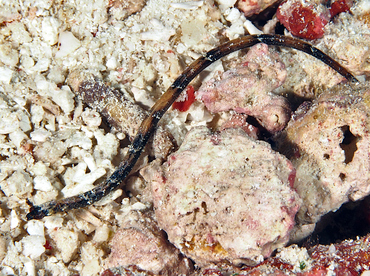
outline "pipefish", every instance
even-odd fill
[[[221,58],[233,52],[253,46],[259,43],[264,43],[268,45],[281,46],[292,48],[306,53],[322,61],[344,77],[350,82],[358,82],[358,80],[346,69],[333,59],[318,49],[303,41],[295,38],[277,35],[260,34],[262,35],[250,35],[238,38],[225,43],[209,51],[189,65],[153,106],[150,110],[148,116],[143,120],[135,137],[127,153],[118,169],[102,184],[87,192],[74,196],[59,200],[55,200],[36,206],[31,206],[30,211],[27,215],[27,220],[38,219],[60,212],[65,212],[72,209],[82,208],[92,204],[105,196],[117,188],[126,178],[136,163],[148,141],[156,129],[158,123],[164,114],[175,101],[181,93],[196,76],[211,64]]]

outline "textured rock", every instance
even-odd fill
[[[345,202],[358,200],[370,194],[370,160],[369,156],[370,146],[370,138],[369,134],[370,126],[370,91],[364,84],[352,87],[345,85],[337,85],[334,90],[324,93],[310,105],[304,104],[298,109],[282,135],[278,140],[280,151],[284,153],[292,162],[297,171],[296,179],[294,186],[303,200],[303,205],[298,213],[297,218],[300,224],[316,223],[322,215],[337,209]]]
[[[170,156],[167,162],[161,166],[157,163],[151,168],[140,171],[151,182],[156,216],[159,226],[167,232],[169,240],[187,256],[191,258],[199,265],[226,260],[236,264],[242,263],[259,262],[270,255],[274,249],[284,246],[288,240],[290,231],[294,224],[294,216],[300,205],[300,199],[290,186],[294,183],[295,171],[289,160],[272,150],[267,143],[253,140],[240,129],[229,129],[219,133],[212,133],[205,127],[197,127],[189,132],[179,150]]]

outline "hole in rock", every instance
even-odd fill
[[[353,159],[354,155],[358,148],[357,147],[356,143],[358,142],[359,138],[351,133],[351,132],[348,125],[344,125],[346,126],[342,126],[341,129],[343,133],[343,139],[341,143],[340,142],[340,147],[344,150],[345,156],[345,162],[346,164],[350,163]]]
[[[343,182],[345,180],[346,176],[344,173],[340,173],[339,176],[339,177]]]

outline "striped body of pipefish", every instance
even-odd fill
[[[136,163],[148,141],[155,131],[159,121],[164,114],[175,101],[181,93],[197,75],[214,62],[227,55],[233,52],[250,47],[259,43],[263,43],[271,45],[287,47],[302,51],[322,61],[344,77],[350,82],[358,82],[356,78],[347,70],[337,62],[318,49],[301,40],[285,36],[261,34],[262,35],[249,35],[232,40],[217,47],[209,51],[204,55],[191,63],[152,107],[148,115],[142,122],[137,133],[130,146],[127,154],[118,169],[103,183],[97,186],[93,189],[82,194],[59,200],[50,201],[40,205],[31,207],[30,211],[27,215],[27,220],[38,219],[60,212],[64,212],[73,209],[82,208],[92,204],[105,196],[114,190],[124,181],[131,171]]]

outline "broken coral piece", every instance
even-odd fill
[[[160,229],[150,213],[144,214],[137,211],[131,211],[132,213],[126,216],[136,218],[132,220],[129,219],[122,225],[114,235],[110,243],[111,252],[108,258],[105,266],[108,268],[117,267],[130,267],[130,265],[134,265],[143,270],[160,275],[188,275],[193,271],[193,267],[190,261],[181,254],[178,249],[168,242],[164,232]]]
[[[239,66],[224,72],[218,80],[214,78],[202,85],[197,93],[197,98],[203,101],[208,110],[212,112],[218,112],[232,110],[255,117],[269,132],[276,132],[282,130],[289,121],[291,110],[288,102],[284,97],[273,94],[271,91],[283,84],[286,77],[285,65],[281,62],[276,53],[270,51],[267,45],[263,44],[259,44],[252,47],[244,59],[240,62]]]
[[[268,143],[253,140],[242,129],[228,129],[219,133],[212,133],[207,127],[197,127],[189,131],[178,151],[170,155],[167,161],[161,166],[156,162],[150,167],[141,170],[141,174],[151,183],[156,217],[160,227],[166,231],[169,240],[187,256],[191,258],[200,266],[214,262],[227,261],[235,264],[260,262],[277,248],[283,247],[289,239],[290,232],[294,225],[294,217],[300,205],[300,198],[291,187],[294,181],[295,170],[289,160],[272,150]]]
[[[69,74],[68,81],[74,92],[83,100],[81,101],[86,104],[101,114],[111,126],[115,127],[120,131],[126,134],[132,139],[136,134],[143,119],[147,116],[148,112],[143,109],[138,105],[129,100],[127,96],[120,92],[111,88],[95,77],[88,73],[77,70]],[[152,152],[156,158],[165,158],[173,149],[176,145],[174,140],[171,134],[161,126],[159,126],[154,135],[154,142],[152,146]]]
[[[369,155],[370,147],[370,137],[369,133],[370,127],[370,91],[364,84],[353,87],[349,85],[338,85],[332,90],[322,94],[313,102],[311,107],[306,104],[301,106],[296,112],[285,130],[277,140],[280,151],[290,159],[297,171],[297,175],[294,187],[303,200],[303,204],[297,216],[298,224],[305,225],[315,223],[326,213],[337,210],[342,204],[350,200],[355,201],[359,200],[370,194],[370,159]]]

